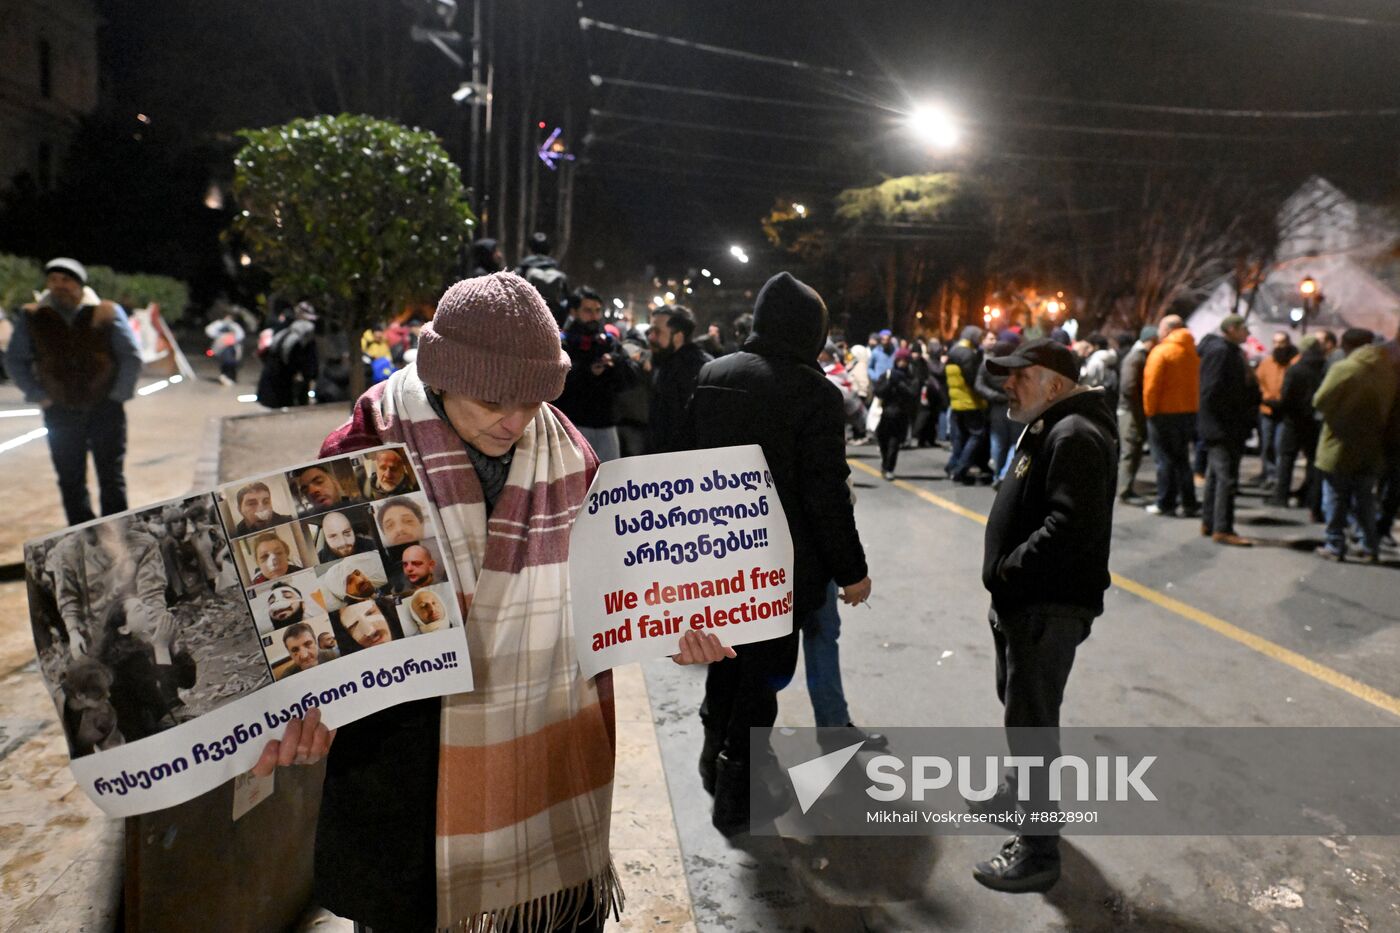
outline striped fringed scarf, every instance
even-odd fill
[[[589,448],[550,406],[544,405],[517,445],[506,486],[488,521],[480,484],[457,433],[434,413],[413,365],[362,397],[350,422],[327,440],[324,455],[385,443],[405,443],[429,499],[436,505],[447,540],[441,550],[454,567],[464,612],[475,687],[473,692],[443,697],[437,804],[438,926],[471,931],[569,928],[601,911],[620,914],[623,894],[609,858],[609,827],[615,754],[614,708],[610,673],[582,679],[576,659],[569,606],[567,564],[569,531],[598,463]]]

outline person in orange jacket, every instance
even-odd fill
[[[1280,408],[1282,400],[1284,376],[1298,354],[1287,331],[1276,331],[1272,337],[1272,350],[1256,366],[1255,372],[1261,395],[1259,418],[1261,470],[1260,475],[1261,484],[1265,490],[1272,489],[1278,476],[1278,448],[1277,439],[1283,420]],[[1291,476],[1284,481],[1291,484]]]
[[[1157,499],[1145,509],[1150,515],[1175,515],[1179,501],[1183,516],[1199,515],[1191,465],[1191,451],[1199,402],[1199,359],[1193,337],[1179,315],[1167,315],[1158,325],[1160,341],[1148,356],[1143,376],[1143,408],[1148,420],[1149,436],[1157,472]]]

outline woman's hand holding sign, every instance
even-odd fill
[[[268,777],[279,767],[315,764],[328,753],[335,735],[335,730],[329,730],[320,722],[321,716],[319,708],[312,708],[304,718],[295,718],[289,721],[281,740],[273,740],[268,743],[251,773],[257,777]]]
[[[680,638],[680,653],[671,656],[674,662],[681,665],[714,663],[723,659],[737,657],[733,648],[723,645],[716,635],[691,629],[682,634]]]

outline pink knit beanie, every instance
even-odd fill
[[[530,404],[555,400],[562,392],[571,360],[562,348],[559,330],[537,290],[522,278],[508,271],[459,281],[446,291],[438,304],[434,319],[422,327],[416,363],[420,379],[435,389],[497,404]]]

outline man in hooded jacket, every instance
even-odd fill
[[[835,580],[848,606],[867,600],[871,587],[848,484],[850,471],[845,459],[844,418],[840,391],[827,379],[816,361],[827,337],[828,315],[824,302],[813,289],[783,271],[769,280],[756,298],[753,333],[739,351],[707,364],[701,371],[682,437],[681,450],[756,444],[762,447],[790,528],[794,547],[794,628],[781,638],[734,647],[737,657],[710,664],[701,716],[706,738],[700,766],[705,785],[715,787],[714,826],[727,835],[746,829],[750,820],[750,765],[765,780],[754,789],[765,817],[784,807],[787,798],[765,761],[750,762],[750,728],[771,728],[777,717],[777,693],[795,674],[800,630],[826,601],[828,582]]]

